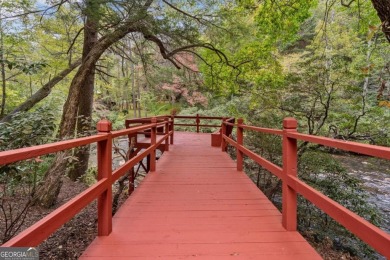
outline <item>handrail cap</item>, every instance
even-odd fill
[[[100,132],[110,132],[112,129],[112,124],[109,120],[105,119],[100,120],[97,124],[97,130]]]
[[[297,121],[296,119],[291,117],[288,117],[283,120],[283,128],[286,129],[296,129],[298,124],[297,125]]]

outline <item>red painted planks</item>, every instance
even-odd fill
[[[268,257],[271,256],[289,255],[311,253],[312,255],[312,259],[321,259],[315,252],[313,248],[306,242],[297,242],[253,243],[213,243],[209,244],[199,243],[193,243],[189,244],[181,243],[145,244],[128,244],[124,246],[122,245],[95,245],[85,252],[84,256],[115,257],[152,257],[150,256],[159,257],[174,256],[178,257],[185,256],[225,256],[225,257],[238,255],[245,256],[257,256],[258,258],[269,259]]]
[[[210,147],[210,134],[179,133],[175,131],[175,144],[157,162],[157,171],[149,174],[114,216],[113,223],[113,232],[108,237],[97,237],[80,259],[105,259],[110,258],[121,259],[136,258],[149,259],[181,259],[197,257],[204,259],[225,259],[230,256],[240,259],[321,259],[299,233],[286,231],[281,224],[281,214],[244,173],[236,170],[236,164],[219,148]]]

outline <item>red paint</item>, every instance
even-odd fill
[[[349,210],[337,203],[300,180],[289,176],[286,181],[299,193],[325,212],[342,225],[375,249],[380,253],[388,258],[390,257],[390,236],[385,232]]]
[[[283,169],[249,150],[224,134],[222,139],[234,146],[263,167],[278,177],[283,180],[283,194],[282,198],[283,210],[283,226],[288,230],[296,230],[296,194],[298,193],[310,201],[365,242],[375,249],[380,253],[390,259],[390,235],[339,204],[301,181],[297,179],[297,140],[311,142],[327,146],[381,158],[390,159],[390,148],[384,147],[332,139],[328,138],[308,135],[296,132],[297,122],[294,118],[286,118],[283,122],[284,131],[272,129],[241,125],[243,129],[269,134],[282,135],[283,139]]]
[[[223,137],[230,145],[234,146],[240,150],[243,154],[247,156],[266,169],[276,176],[280,178],[282,178],[282,168],[278,166],[258,155],[247,148],[239,145],[231,138],[225,136]]]
[[[74,148],[75,147],[81,146],[93,143],[98,141],[108,139],[107,135],[96,135],[93,136],[64,141],[53,143],[36,146],[6,151],[0,152],[0,165],[2,165],[37,157],[43,155]]]
[[[284,130],[264,128],[244,125],[241,119],[234,125],[234,118],[225,119],[221,127],[220,137],[221,149],[226,150],[227,142],[237,148],[237,163],[233,162],[226,153],[220,153],[217,149],[210,147],[210,134],[202,134],[180,133],[175,140],[175,146],[169,147],[173,142],[175,118],[195,119],[197,129],[211,125],[200,125],[200,119],[222,119],[218,117],[204,117],[198,116],[160,116],[152,119],[146,118],[126,120],[127,129],[111,132],[111,122],[103,120],[98,123],[99,135],[9,151],[0,152],[0,164],[2,165],[96,142],[98,147],[98,182],[2,246],[36,246],[94,200],[98,198],[98,232],[100,236],[93,245],[116,237],[121,239],[107,247],[105,243],[84,254],[92,256],[97,252],[103,256],[110,253],[108,249],[122,250],[124,255],[113,253],[121,257],[150,254],[154,257],[175,254],[182,256],[201,254],[210,259],[223,259],[234,247],[243,259],[253,258],[280,259],[295,256],[299,259],[311,259],[319,256],[303,241],[291,243],[285,240],[291,232],[284,233],[284,228],[280,225],[281,217],[266,198],[246,176],[238,173],[242,168],[242,154],[247,156],[283,180],[283,205],[282,224],[288,230],[296,230],[296,194],[299,193],[386,257],[390,258],[390,236],[386,233],[309,186],[297,178],[297,140],[306,141],[390,160],[390,148],[356,143],[296,133],[297,122],[292,118],[286,118],[283,123]],[[150,170],[157,172],[148,176],[127,202],[132,208],[128,210],[121,208],[117,214],[112,228],[111,208],[112,184],[145,157],[150,157]],[[268,161],[243,146],[243,130],[254,131],[283,136],[283,168]],[[122,166],[111,173],[111,160],[112,138],[123,136],[136,137],[136,151],[146,148]],[[155,149],[170,151],[155,164]],[[233,127],[237,127],[237,142],[229,137]],[[150,131],[150,138],[137,138],[141,131]],[[265,246],[262,240],[270,236],[274,239]],[[137,241],[137,245],[127,244],[123,247],[124,241]],[[246,228],[259,233],[250,236]],[[243,241],[237,241],[243,234],[248,234]],[[157,244],[149,243],[157,238],[161,239]],[[281,254],[275,258],[267,252]],[[170,247],[171,243],[177,243],[178,247]],[[250,222],[244,225],[238,220]],[[209,241],[224,241],[218,244]],[[275,232],[281,232],[280,238]]]
[[[112,142],[111,133],[112,127],[111,123],[107,120],[102,120],[97,124],[97,128],[100,134],[105,134],[109,137],[105,140],[98,142],[97,147],[98,169],[98,181],[103,179],[107,179],[109,183],[112,183],[112,165]],[[110,234],[112,230],[112,189],[110,188],[104,191],[98,198],[98,236],[105,236]]]
[[[96,238],[83,254],[81,259],[98,258],[111,259],[119,256],[125,259],[139,258],[148,259],[175,259],[199,257],[207,259],[238,257],[242,259],[271,259],[277,255],[277,259],[321,259],[315,251],[303,238],[299,233],[286,231],[281,224],[281,214],[247,176],[236,170],[236,163],[225,153],[221,153],[220,149],[209,146],[210,134],[176,132],[176,144],[158,160],[156,172],[147,176],[113,218],[114,230],[109,236]]]
[[[102,179],[64,204],[25,230],[1,246],[6,247],[18,247],[37,246],[78,213],[107,189],[111,187],[111,183],[109,183],[107,179]]]
[[[226,130],[226,126],[225,121],[228,119],[224,118],[222,120],[221,132],[221,136],[224,137],[222,136],[227,136]],[[222,138],[221,139],[221,148],[223,152],[225,152],[227,147],[226,142],[224,138]]]
[[[376,157],[390,160],[390,148],[388,147],[379,146],[359,143],[348,141],[341,140],[337,140],[329,138],[298,133],[287,133],[288,137],[293,138],[304,141],[320,144],[326,146],[342,149],[342,150],[355,152],[361,154],[372,156]]]
[[[196,132],[199,133],[199,127],[200,121],[199,114],[196,114]]]
[[[283,131],[282,130],[266,128],[257,127],[255,126],[243,125],[242,128],[246,130],[250,130],[259,132],[272,134],[277,135],[283,135]]]
[[[112,123],[106,119],[104,119],[100,120],[97,124],[97,128],[98,132],[111,132],[112,130]]]
[[[104,236],[110,234],[112,227],[112,215],[111,211],[112,207],[112,184],[133,166],[145,157],[151,154],[152,150],[157,148],[156,144],[133,158],[113,173],[111,173],[111,166],[112,138],[119,137],[125,135],[136,136],[137,132],[149,129],[157,124],[146,124],[114,132],[110,132],[112,127],[108,120],[101,120],[97,126],[99,134],[92,136],[31,147],[8,151],[0,152],[0,165],[2,165],[43,155],[73,148],[97,142],[98,154],[98,182],[63,205],[44,218],[25,230],[2,246],[37,246],[59,228],[94,200],[98,198],[98,234]],[[161,136],[160,143],[172,136],[173,130],[167,135]],[[163,125],[167,124],[164,121]]]
[[[174,120],[175,116],[173,114],[171,117],[170,131],[171,133],[170,139],[170,143],[171,145],[174,144],[174,124],[175,126]]]
[[[242,171],[243,169],[243,152],[237,147],[239,146],[243,146],[243,127],[242,129],[243,119],[241,118],[238,119],[237,130],[237,145],[236,149],[237,165],[237,169],[238,171]]]
[[[296,132],[297,125],[297,121],[293,118],[287,118],[283,120],[283,128],[284,126],[282,146],[283,150],[283,176],[282,180],[284,180],[288,177],[297,177],[297,140],[287,137],[287,133],[292,132]],[[285,181],[283,181],[282,186],[282,214],[283,216],[282,221],[283,225],[286,229],[291,231],[295,231],[297,227],[297,194],[295,190]]]
[[[165,118],[165,122],[164,131],[165,136],[169,137],[169,118]],[[165,143],[165,149],[163,150],[168,151],[169,151],[169,138],[166,138]]]
[[[154,117],[151,119],[151,123],[154,124],[151,129],[151,144],[149,144],[153,147],[156,147],[156,139],[157,125],[157,121],[156,117]],[[150,156],[150,171],[152,172],[156,171],[156,150],[154,149],[152,149]]]

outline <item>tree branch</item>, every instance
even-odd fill
[[[163,58],[169,60],[177,69],[181,69],[181,68],[174,59],[171,58],[172,55],[168,55],[167,52],[167,50],[164,45],[162,41],[157,37],[153,35],[145,33],[143,33],[145,39],[153,42],[156,43],[159,48],[161,54]]]
[[[16,18],[29,15],[30,14],[42,13],[44,14],[50,10],[50,9],[57,8],[57,10],[65,3],[69,1],[67,0],[61,0],[60,2],[51,6],[47,8],[38,10],[34,10],[23,13],[10,16],[8,16],[0,19],[9,19]]]
[[[84,29],[84,27],[82,27],[77,33],[75,37],[73,39],[66,53],[66,54],[70,54],[69,53],[74,45],[77,39],[80,34]]]
[[[56,76],[48,82],[33,95],[20,105],[11,112],[6,116],[0,120],[0,123],[9,122],[12,118],[12,116],[19,112],[23,111],[27,111],[50,94],[53,87],[69,74],[77,67],[81,64],[81,59],[80,59],[75,62],[69,67]]]

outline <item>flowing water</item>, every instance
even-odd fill
[[[371,203],[376,205],[382,214],[382,223],[381,228],[390,233],[390,161],[365,156],[347,155],[337,156],[336,157],[342,164],[346,168],[348,173],[353,176],[362,181],[364,190],[368,192],[369,196],[367,200]]]

